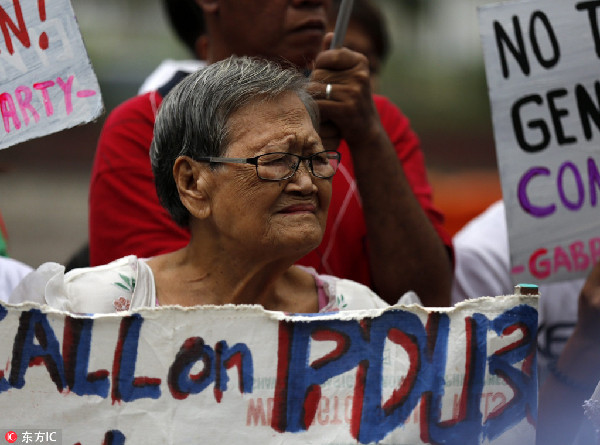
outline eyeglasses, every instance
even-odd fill
[[[271,181],[278,181],[287,179],[293,176],[298,169],[301,161],[308,161],[308,166],[311,173],[316,177],[326,179],[333,177],[337,170],[341,159],[341,154],[333,149],[312,154],[308,156],[302,156],[290,153],[278,152],[265,154],[250,158],[200,157],[194,160],[199,162],[222,163],[233,163],[250,164],[255,166],[257,174],[260,179]]]

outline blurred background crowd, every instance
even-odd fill
[[[71,0],[88,53],[100,84],[106,111],[98,121],[39,139],[26,142],[0,151],[0,207],[9,236],[9,255],[34,267],[46,261],[66,262],[87,239],[88,186],[97,138],[107,113],[124,100],[136,94],[142,82],[164,58],[187,59],[190,55],[168,26],[160,0]],[[477,8],[491,0],[377,0],[385,14],[391,41],[390,55],[382,70],[379,91],[397,104],[411,120],[412,126],[421,139],[436,204],[444,213],[448,230],[453,234],[468,221],[501,196],[494,146],[484,67],[477,20]]]

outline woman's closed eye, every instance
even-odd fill
[[[330,162],[330,158],[326,152],[323,152],[313,155],[312,160],[313,164],[328,165]]]
[[[260,158],[259,163],[264,166],[288,166],[294,163],[293,157],[285,153],[272,153],[270,154],[262,155]]]

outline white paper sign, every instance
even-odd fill
[[[515,282],[552,282],[583,277],[600,258],[600,105],[600,3],[595,1],[534,0],[502,3],[479,7],[479,19],[492,112],[498,162],[506,211],[513,277]]]
[[[0,0],[0,114],[2,118],[0,125],[0,149],[94,120],[103,112],[103,104],[98,83],[87,55],[70,1],[66,0]]]
[[[379,443],[384,444],[533,444],[537,402],[536,354],[537,296],[514,296],[473,300],[448,311],[432,312],[417,306],[315,315],[289,315],[265,311],[259,307],[232,307],[183,309],[171,308],[149,309],[127,316],[72,317],[34,305],[0,306],[0,362],[7,365],[0,370],[0,431],[21,435],[51,429],[62,437],[62,444],[242,444],[292,443],[331,444]]]

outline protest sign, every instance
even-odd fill
[[[0,26],[2,41],[0,45],[0,113],[2,117],[0,128],[0,149],[34,138],[39,137],[94,120],[103,112],[103,106],[99,86],[86,52],[71,4],[69,0],[54,0],[50,2],[43,0],[0,0]]]
[[[454,308],[429,310],[418,306],[395,306],[387,309],[306,315],[264,311],[260,306],[233,306],[190,308],[165,307],[121,315],[73,316],[33,304],[0,306],[0,361],[7,364],[0,372],[0,430],[14,438],[23,433],[62,436],[62,444],[93,444],[192,443],[215,444],[231,443],[394,444],[533,444],[537,402],[535,343],[537,323],[537,296],[518,295],[467,301]]]
[[[526,0],[479,7],[479,20],[491,106],[497,156],[506,211],[512,270],[514,281],[552,282],[583,277],[600,258],[600,220],[598,211],[600,186],[600,29],[598,24],[600,1]]]

